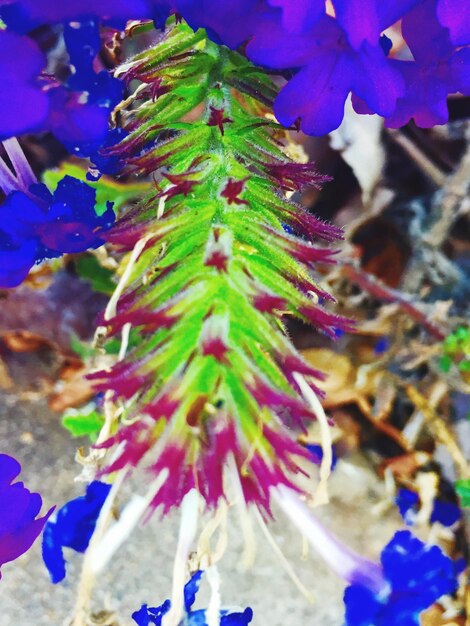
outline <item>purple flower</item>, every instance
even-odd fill
[[[437,7],[437,16],[442,25],[449,29],[451,38],[453,43],[458,46],[466,45],[470,44],[470,3],[459,0],[438,0]]]
[[[99,217],[95,211],[96,191],[81,181],[66,175],[59,183],[55,192],[51,195],[44,185],[34,184],[26,191],[12,191],[0,207],[0,286],[4,288],[17,286],[27,275],[33,265],[43,260],[58,257],[66,253],[76,253],[98,247],[104,243],[103,234],[114,222],[115,216],[110,202],[106,211]]]
[[[96,523],[102,507],[112,486],[99,481],[94,481],[88,485],[85,496],[78,497],[68,502],[59,509],[52,519],[48,521],[44,530],[42,548],[43,560],[49,572],[52,581],[55,585],[66,577],[66,563],[63,553],[63,547],[67,547],[81,553],[85,552],[95,529]]]
[[[337,20],[339,24],[347,34],[349,42],[354,49],[359,49],[363,43],[367,42],[374,46],[378,43],[381,33],[406,13],[413,6],[420,0],[333,0]]]
[[[390,116],[394,110],[397,98],[404,95],[404,83],[399,71],[390,64],[379,43],[374,46],[365,40],[357,51],[349,44],[346,34],[334,19],[324,16],[308,31],[288,36],[277,20],[264,21],[247,47],[247,54],[255,62],[273,68],[295,68],[299,70],[281,91],[274,104],[274,111],[281,124],[289,126],[301,117],[301,129],[308,134],[322,135],[338,127],[344,115],[344,105],[348,94],[352,92],[367,103],[370,110],[383,116]]]
[[[391,61],[395,68],[401,72],[406,88],[406,94],[398,99],[395,111],[386,121],[387,127],[398,128],[413,118],[418,126],[431,127],[437,124],[445,124],[448,120],[447,97],[449,93],[470,93],[470,49],[456,51],[447,29],[443,28],[436,15],[437,0],[422,0],[403,18],[402,25],[403,34],[415,61]]]
[[[63,2],[57,2],[57,0],[0,0],[0,16],[9,28],[21,33],[26,33],[43,24],[54,24],[62,22],[79,21],[92,17],[97,17],[111,25],[122,26],[127,20],[151,18],[151,8],[147,0],[100,0],[67,0]]]
[[[46,58],[32,40],[9,32],[0,32],[0,70],[5,82],[0,97],[0,140],[26,132],[52,131],[62,142],[73,146],[93,142],[98,145],[104,141],[108,128],[109,113],[123,97],[123,84],[105,71],[96,72],[93,64],[102,45],[97,20],[89,19],[82,22],[73,22],[64,26],[64,39],[69,55],[70,70],[67,80],[62,84],[49,76],[38,80],[38,75],[46,64]]]
[[[0,454],[0,566],[17,558],[28,550],[41,532],[47,520],[55,508],[53,506],[42,518],[36,518],[40,511],[42,504],[42,500],[39,494],[30,492],[22,482],[12,482],[21,473],[21,466],[14,458],[5,454]]]
[[[222,2],[218,0],[174,0],[175,7],[193,29],[205,28],[210,38],[217,42],[223,43],[232,48],[237,47],[251,36],[255,30],[258,23],[263,17],[267,9],[265,3],[258,0],[232,0],[228,2]]]
[[[183,623],[187,626],[206,626],[205,609],[195,610],[191,610],[198,592],[203,572],[200,570],[195,572],[184,588],[184,600],[186,616]],[[155,608],[150,608],[145,604],[137,611],[132,614],[133,620],[140,626],[161,626],[163,616],[171,609],[171,600],[166,600],[163,604]],[[253,615],[252,608],[247,608],[241,612],[237,611],[223,610],[220,611],[220,622],[221,626],[246,626],[251,622]]]
[[[282,22],[287,32],[297,33],[307,29],[313,25],[324,13],[324,1],[320,0],[297,0],[293,3],[292,0],[268,0],[268,4],[274,7],[278,7],[282,9]]]
[[[387,589],[377,592],[362,584],[352,584],[346,589],[344,597],[346,612],[346,626],[418,626],[420,613],[429,607],[443,595],[454,593],[457,589],[457,576],[462,570],[462,562],[455,563],[436,546],[426,545],[407,531],[398,531],[382,552],[381,559],[384,575],[388,585]]]
[[[0,140],[16,135],[33,130],[44,122],[48,114],[49,102],[47,95],[42,91],[37,79],[38,74],[42,71],[46,63],[45,57],[33,41],[9,32],[0,31],[0,74],[2,78],[2,86],[0,92]]]

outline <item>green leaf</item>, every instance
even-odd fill
[[[470,372],[470,360],[463,360],[459,363],[458,367],[459,371],[464,372]]]
[[[450,356],[447,355],[443,356],[439,359],[439,368],[440,368],[442,372],[447,373],[450,371],[452,364],[452,360]]]
[[[460,480],[455,483],[455,487],[456,491],[459,496],[461,503],[462,507],[470,507],[470,479],[466,479],[464,480]]]
[[[97,292],[110,295],[114,292],[116,285],[113,279],[114,273],[110,270],[102,266],[94,255],[90,254],[86,254],[78,258],[75,265],[78,275],[83,279],[90,283],[93,290]]]
[[[71,410],[63,415],[62,420],[62,425],[70,432],[73,437],[89,436],[93,442],[104,424],[104,417],[94,409],[87,413],[83,413]]]

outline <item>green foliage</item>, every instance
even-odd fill
[[[459,496],[462,506],[467,508],[470,507],[470,479],[466,479],[464,480],[460,480],[455,483],[456,492]]]
[[[71,409],[62,416],[62,424],[70,433],[74,437],[88,436],[91,441],[95,441],[97,436],[101,429],[104,423],[104,419],[101,413],[99,413],[94,405],[89,405],[81,411],[78,411]]]
[[[439,360],[439,366],[442,371],[446,373],[450,373],[452,366],[456,366],[457,370],[462,373],[466,373],[470,372],[470,328],[462,326],[460,326],[443,341],[443,354]]]
[[[75,265],[77,273],[82,279],[90,283],[93,290],[105,294],[111,295],[115,289],[116,285],[113,279],[114,275],[114,272],[102,266],[94,254],[84,254],[77,258]]]

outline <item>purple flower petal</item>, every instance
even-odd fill
[[[323,135],[329,133],[340,125],[344,114],[344,105],[351,88],[352,72],[354,68],[347,57],[326,51],[322,54],[318,54],[312,62],[293,77],[281,91],[274,104],[274,113],[281,124],[291,126],[300,116],[302,129],[306,134],[317,135]]]
[[[451,38],[454,44],[459,46],[470,44],[470,3],[459,0],[438,0],[437,5],[437,16],[442,25],[449,29]]]
[[[48,518],[52,514],[53,508],[42,518],[35,519],[42,505],[41,497],[36,493],[32,493],[20,482],[10,484],[21,470],[20,464],[14,459],[8,455],[0,454],[0,567],[4,564],[17,558],[29,549],[42,530]]]
[[[15,2],[0,0],[0,14],[9,27],[21,33],[25,33],[43,24],[53,24],[62,22],[77,21],[92,17],[97,17],[109,23],[121,26],[129,19],[144,19],[152,17],[152,10],[147,0],[103,0],[68,0],[61,2],[54,0],[19,0]]]
[[[78,552],[84,552],[88,546],[89,542],[94,531],[99,514],[112,486],[98,481],[94,481],[87,486],[86,495],[75,498],[61,507],[54,518],[47,523],[44,531],[42,549],[43,559],[54,584],[60,582],[66,575],[64,558],[62,548],[67,546]]]
[[[284,28],[290,33],[298,33],[309,29],[325,12],[325,4],[323,0],[295,0],[295,3],[291,0],[267,0],[272,7],[280,7],[282,10],[282,20]]]
[[[46,59],[35,43],[26,37],[22,37],[6,31],[0,31],[0,74],[2,78],[2,85],[0,91],[0,140],[34,130],[46,119],[49,106],[49,99],[36,82],[37,77],[46,64]]]
[[[377,45],[381,32],[394,23],[419,0],[333,0],[337,20],[348,36],[349,42],[353,48],[358,49],[365,41],[372,45]]]
[[[352,91],[364,100],[373,112],[386,117],[393,113],[398,98],[403,95],[405,86],[403,78],[399,72],[384,55],[380,46],[374,47],[365,42],[361,48],[360,54],[355,55],[352,82]]]

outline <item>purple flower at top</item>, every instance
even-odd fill
[[[419,626],[421,612],[427,609],[442,596],[455,593],[458,587],[457,576],[463,569],[465,563],[452,561],[438,546],[425,544],[415,537],[408,531],[398,531],[382,551],[381,560],[384,576],[388,584],[388,588],[376,593],[364,584],[351,584],[346,590],[344,595],[346,626]]]
[[[332,0],[338,22],[347,35],[350,45],[355,49],[359,49],[365,41],[374,46],[378,43],[381,33],[388,27],[394,23],[420,0]]]
[[[219,43],[223,43],[232,48],[239,46],[251,36],[264,16],[267,10],[266,4],[257,0],[232,0],[228,2],[222,2],[218,0],[175,0],[174,4],[176,9],[194,30],[205,28],[210,38]]]
[[[287,32],[291,33],[300,32],[309,28],[325,13],[325,4],[324,0],[297,0],[293,3],[292,0],[267,0],[269,5],[273,7],[278,7],[282,9],[282,22]]]
[[[461,92],[470,95],[470,49],[456,50],[450,39],[448,30],[441,25],[436,16],[437,0],[423,0],[404,16],[402,23],[403,36],[413,55],[415,61],[391,61],[396,70],[401,73],[406,87],[406,94],[398,99],[395,110],[386,121],[386,126],[396,128],[405,125],[412,117],[418,126],[431,127],[437,124],[445,124],[448,120],[447,97],[449,93]]]
[[[0,75],[2,79],[2,86],[0,90],[0,140],[33,130],[44,122],[47,117],[49,106],[48,96],[42,91],[37,79],[38,74],[42,71],[46,64],[46,58],[33,41],[10,32],[0,31]]]
[[[101,47],[101,42],[98,22],[92,18],[81,22],[74,22],[64,25],[64,40],[69,56],[69,61],[72,71],[64,84],[49,90],[51,106],[49,116],[44,125],[71,151],[86,157],[85,149],[102,145],[106,140],[109,128],[108,118],[110,111],[123,99],[124,87],[122,81],[114,78],[105,70],[95,72],[94,63]]]
[[[124,25],[127,20],[147,19],[151,17],[151,6],[147,0],[100,0],[68,0],[61,2],[54,0],[0,0],[0,16],[10,29],[23,34],[28,32],[41,25],[81,20],[96,17],[107,23],[120,27]]]
[[[275,115],[282,124],[288,126],[292,124],[300,117],[302,130],[308,134],[323,135],[338,127],[344,115],[344,105],[348,94],[352,92],[367,103],[370,110],[383,116],[392,115],[397,99],[404,94],[404,83],[399,71],[394,68],[386,57],[379,42],[374,46],[365,40],[357,51],[352,48],[345,33],[334,19],[325,15],[307,31],[287,37],[281,24],[277,20],[264,21],[247,47],[247,54],[254,62],[273,68],[290,68],[299,70],[281,91],[274,104]]]
[[[460,0],[438,0],[437,5],[437,16],[441,24],[445,27],[449,29],[452,42],[457,46],[461,46],[470,44],[470,3]]]
[[[203,572],[199,569],[193,575],[184,588],[184,602],[186,615],[184,621],[185,626],[206,626],[205,609],[193,610],[191,608],[194,603],[200,584]],[[145,604],[137,611],[132,614],[133,620],[140,626],[161,626],[163,616],[171,609],[171,601],[167,600],[161,605],[154,608],[150,608]],[[220,612],[220,626],[246,626],[251,622],[253,615],[252,608],[247,608],[243,611],[222,609]]]
[[[63,553],[63,547],[67,547],[81,553],[85,552],[95,529],[98,517],[112,486],[99,481],[94,481],[88,485],[85,495],[76,498],[68,502],[59,509],[52,519],[48,521],[44,530],[42,548],[43,560],[49,572],[52,581],[55,585],[66,577],[66,563]]]
[[[14,560],[26,552],[32,545],[42,530],[47,520],[53,511],[53,506],[43,517],[37,518],[42,506],[41,496],[37,493],[31,493],[22,482],[12,482],[21,473],[21,465],[11,456],[4,454],[0,454],[0,567],[6,563]]]

